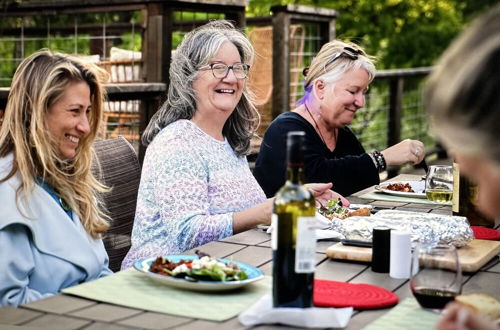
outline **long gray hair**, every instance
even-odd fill
[[[143,144],[147,146],[152,141],[159,131],[171,123],[181,119],[192,119],[196,111],[196,95],[192,85],[197,78],[199,68],[208,64],[223,43],[229,41],[235,45],[241,58],[241,62],[252,65],[254,56],[254,48],[242,32],[236,30],[233,24],[224,20],[215,20],[195,29],[187,34],[173,55],[169,72],[170,78],[170,83],[166,100],[159,110],[154,115],[143,134],[142,139]],[[250,140],[255,131],[259,121],[259,114],[252,101],[252,97],[245,84],[241,98],[235,109],[226,122],[223,128],[223,134],[237,155],[241,156],[248,153],[250,146]]]

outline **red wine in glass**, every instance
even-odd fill
[[[461,285],[462,279],[461,268],[456,248],[450,245],[421,243],[416,246],[412,256],[411,269],[410,288],[414,296],[422,308],[433,310],[437,312],[443,309],[448,302],[454,300],[455,296],[461,293]]]
[[[437,289],[427,288],[412,288],[413,295],[421,306],[428,309],[443,309],[446,305],[448,303],[454,300],[454,299],[457,294],[456,292]]]

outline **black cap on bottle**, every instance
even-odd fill
[[[303,166],[303,143],[305,136],[305,132],[301,131],[290,131],[287,136],[287,150],[288,164],[294,166]]]

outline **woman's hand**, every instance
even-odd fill
[[[310,183],[306,185],[312,192],[317,201],[324,206],[329,200],[335,199],[336,200],[340,198],[344,207],[349,207],[350,203],[346,198],[339,194],[329,189],[333,187],[332,183]]]
[[[265,201],[261,203],[247,209],[237,212],[233,213],[233,232],[234,234],[242,232],[255,227],[258,225],[271,225],[271,217],[273,212],[274,198],[270,198]]]
[[[436,327],[439,330],[498,330],[499,328],[496,322],[481,316],[467,308],[463,307],[456,303],[449,303],[443,313]]]
[[[401,165],[410,162],[414,164],[420,163],[425,157],[425,146],[421,141],[415,140],[406,139],[382,151],[381,152],[385,159],[387,165]]]

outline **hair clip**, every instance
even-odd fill
[[[309,67],[305,67],[302,72],[303,76],[306,77],[308,73],[310,68]]]

